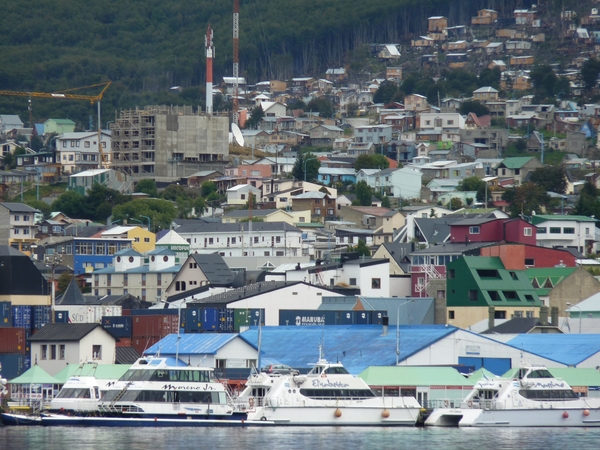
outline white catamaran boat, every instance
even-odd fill
[[[425,421],[425,426],[493,427],[600,427],[600,398],[580,398],[565,381],[555,379],[545,367],[533,366],[519,369],[514,378],[481,379],[461,404],[460,408],[445,408],[435,409]]]
[[[238,398],[240,408],[248,411],[248,419],[256,421],[269,421],[276,425],[371,426],[414,426],[419,416],[421,407],[414,397],[377,397],[363,380],[350,374],[340,363],[330,363],[323,359],[319,360],[307,375],[300,375],[296,373],[282,374],[257,373],[251,375],[244,390]]]
[[[97,414],[90,414],[83,416],[66,416],[62,414],[42,414],[42,425],[128,426],[238,426],[247,425],[247,413],[235,409],[223,384],[215,378],[212,368],[188,366],[176,358],[162,357],[145,357],[140,359],[115,383],[110,386],[99,401]]]

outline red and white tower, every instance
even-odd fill
[[[213,32],[210,24],[209,23],[207,30],[205,38],[206,56],[206,114],[213,114],[213,63],[214,53]]]

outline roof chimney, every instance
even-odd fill
[[[559,310],[560,309],[556,306],[552,306],[550,312],[551,310],[551,322],[553,326],[558,326]]]
[[[389,317],[387,316],[383,316],[382,319],[383,330],[383,334],[381,335],[386,336],[388,333],[389,321]]]
[[[548,325],[548,307],[546,306],[542,306],[541,305],[539,314],[540,322],[541,325]]]
[[[494,328],[495,324],[495,307],[493,306],[489,306],[488,311],[488,329]]]

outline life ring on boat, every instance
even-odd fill
[[[447,408],[449,407],[449,402],[448,400],[444,400],[444,407]]]
[[[469,400],[468,403],[468,407],[471,408],[472,408],[473,404],[472,400]]]
[[[254,407],[255,401],[254,403],[254,399],[255,398],[251,397],[249,399],[249,409],[253,409]]]
[[[266,421],[267,420],[266,416],[262,416],[260,420],[262,421]]]

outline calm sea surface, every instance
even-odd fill
[[[88,449],[135,450],[222,449],[234,450],[243,449],[341,449],[345,450],[366,448],[375,450],[390,449],[418,450],[423,449],[447,450],[554,449],[567,450],[600,449],[600,428],[590,429],[559,428],[547,429],[537,428],[515,429],[382,428],[363,428],[329,427],[318,428],[296,427],[253,428],[96,428],[58,427],[0,427],[0,449],[13,450],[83,450]]]

